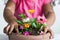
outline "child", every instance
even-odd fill
[[[19,19],[18,15],[22,13],[26,13],[27,17],[32,18],[37,18],[39,16],[44,16],[47,20],[48,27],[45,27],[44,30],[45,34],[48,30],[50,33],[50,38],[53,38],[53,32],[51,31],[51,27],[55,20],[55,15],[51,4],[52,0],[8,0],[8,1],[5,8],[4,12],[4,16],[5,20],[9,23],[8,24],[4,29],[4,32],[7,34],[11,34],[14,28],[15,28],[15,29],[18,33],[18,29],[16,28],[18,28],[18,24],[16,23],[16,19]],[[31,10],[35,10],[33,14],[29,14],[31,13],[27,12]]]

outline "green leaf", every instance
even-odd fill
[[[34,18],[33,17],[32,22],[36,22],[37,20],[38,19]]]
[[[28,31],[30,29],[26,28],[25,27],[25,31]]]
[[[32,23],[32,27],[37,28],[37,25],[34,23]]]
[[[15,21],[19,24],[23,24],[22,21],[18,20]]]
[[[27,16],[24,14],[20,14],[19,17],[24,18]]]
[[[36,22],[37,28],[40,28],[40,26],[38,22]]]
[[[39,24],[40,28],[43,24]]]
[[[48,24],[43,24],[44,27],[48,26],[46,25]]]

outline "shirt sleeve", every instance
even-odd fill
[[[44,0],[44,4],[47,4],[53,2],[53,0]]]

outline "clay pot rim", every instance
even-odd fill
[[[50,36],[50,33],[45,33],[47,34],[41,35],[28,35],[28,37],[35,36],[35,37],[38,36],[44,36],[45,35],[46,37],[46,35]],[[25,35],[13,33],[11,34],[10,35],[13,35],[24,36],[26,37]],[[9,36],[9,35],[8,35],[8,36]]]

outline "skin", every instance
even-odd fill
[[[16,22],[16,17],[14,16],[15,8],[15,3],[12,2],[12,0],[8,0],[8,1],[4,10],[4,17],[5,19],[8,23],[8,25],[4,28],[4,32],[7,34],[11,34],[12,30],[13,32],[14,27],[17,32],[18,34],[18,30],[17,27],[18,29],[18,24]]]
[[[4,17],[7,22],[8,22],[8,24],[4,29],[4,33],[9,34],[11,34],[14,28],[15,28],[15,29],[17,32],[18,34],[18,24],[16,22],[16,17],[14,16],[15,8],[16,4],[13,2],[11,1],[13,0],[8,0],[8,1],[4,10]],[[47,19],[47,21],[48,27],[45,27],[44,30],[45,34],[48,30],[50,33],[50,38],[53,38],[53,33],[51,29],[51,27],[55,20],[55,16],[52,5],[50,3],[45,5],[44,4],[43,10],[44,8],[44,14]]]
[[[53,8],[51,4],[51,3],[44,5],[43,10],[44,8],[44,14],[47,20],[48,27],[43,28],[46,30],[44,30],[46,34],[47,31],[51,32],[50,33],[50,38],[53,38],[54,37],[53,30],[52,32],[51,27],[54,23],[56,18],[55,15]]]

